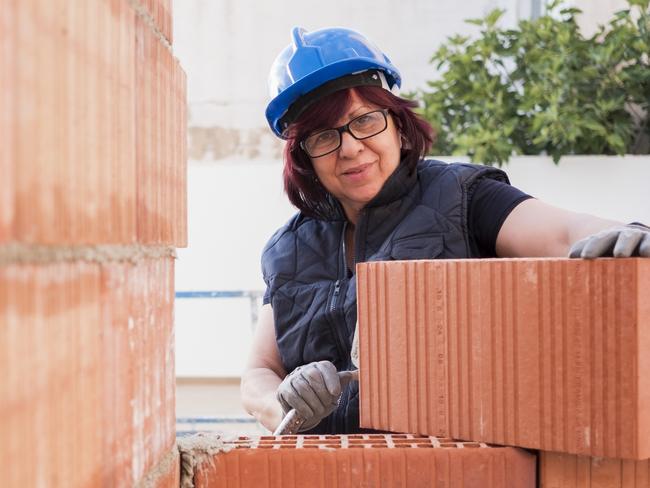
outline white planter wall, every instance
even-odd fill
[[[550,157],[540,156],[520,156],[512,158],[502,169],[507,173],[513,185],[545,202],[574,211],[591,214],[623,222],[638,221],[650,224],[650,156],[628,156],[564,156],[556,166]],[[469,161],[463,158],[438,157],[444,161]]]

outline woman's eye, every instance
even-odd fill
[[[358,125],[367,125],[365,124],[371,123],[374,118],[372,115],[368,114],[361,116],[354,121]]]
[[[334,133],[331,131],[327,131],[316,135],[316,144],[323,144],[331,142],[334,138]]]

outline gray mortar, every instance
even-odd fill
[[[137,0],[128,0],[129,5],[133,8],[136,13],[145,23],[168,50],[172,53],[172,46],[168,39],[164,35],[158,28],[154,20],[150,15],[146,8],[141,5]]]
[[[219,434],[205,432],[207,433],[199,433],[191,436],[180,438],[177,442],[181,457],[180,482],[180,488],[194,488],[194,474],[196,466],[206,463],[213,465],[213,456],[221,452],[228,452],[234,448],[234,444],[228,444],[229,438],[226,438]]]
[[[169,474],[172,464],[178,459],[179,455],[178,447],[175,444],[170,451],[166,454],[154,469],[153,469],[140,481],[135,486],[135,488],[154,488],[157,486],[160,479]]]
[[[129,245],[101,245],[79,246],[51,246],[10,243],[0,245],[0,266],[15,264],[45,264],[72,261],[85,261],[95,263],[122,262],[130,262],[136,264],[145,259],[155,259],[168,257],[176,258],[175,248],[170,246],[145,246],[137,244]]]

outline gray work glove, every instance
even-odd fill
[[[305,420],[299,431],[311,429],[317,425],[337,407],[342,388],[336,368],[330,361],[319,361],[298,367],[285,377],[277,389],[277,397],[285,415],[293,408]]]
[[[607,256],[620,257],[629,257],[633,256],[650,257],[650,228],[643,225],[634,223],[611,228],[585,238],[573,244],[569,252],[569,258],[594,258]]]

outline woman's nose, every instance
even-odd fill
[[[351,134],[347,132],[343,132],[341,135],[341,145],[339,151],[340,157],[350,157],[354,156],[364,148],[363,141],[358,140],[354,138]]]

